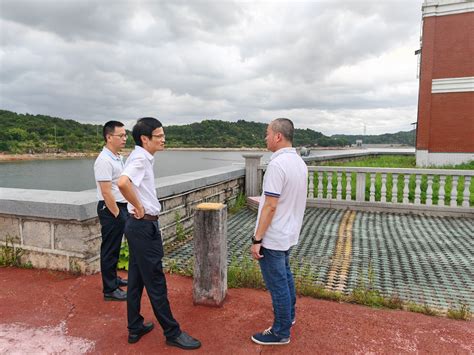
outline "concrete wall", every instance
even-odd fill
[[[83,273],[94,273],[99,271],[100,226],[96,212],[97,203],[94,189],[79,192],[50,191],[0,188],[0,245],[5,245],[6,239],[11,239],[15,246],[23,249],[22,263],[31,263],[34,267],[58,270],[65,270]],[[188,232],[192,228],[194,209],[195,205],[202,202],[220,202],[231,204],[244,189],[245,168],[236,166],[224,167],[156,179],[157,192],[162,206],[160,221],[164,242],[171,242],[176,236],[176,218]]]

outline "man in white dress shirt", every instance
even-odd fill
[[[103,136],[106,143],[102,151],[97,158],[94,165],[94,172],[97,188],[97,193],[98,201],[97,212],[101,226],[101,233],[102,237],[100,255],[101,270],[103,287],[104,299],[108,301],[126,301],[126,292],[122,290],[119,286],[127,286],[127,280],[120,278],[117,274],[117,267],[122,239],[124,234],[125,222],[128,216],[127,207],[127,202],[119,190],[117,182],[122,172],[124,166],[122,157],[119,153],[125,146],[127,139],[126,131],[124,126],[121,122],[115,121],[108,121],[103,128]]]
[[[152,322],[144,323],[144,319],[140,313],[140,306],[143,289],[145,287],[155,315],[163,330],[167,345],[175,346],[184,349],[198,349],[202,344],[180,329],[178,322],[173,317],[168,299],[166,281],[162,265],[162,259],[164,255],[160,227],[158,219],[161,207],[157,197],[153,167],[155,153],[164,150],[165,136],[161,122],[151,117],[146,117],[138,120],[132,131],[133,137],[136,144],[135,148],[128,158],[123,172],[118,182],[119,189],[128,202],[128,209],[130,216],[126,222],[125,233],[129,247],[129,277],[127,303],[128,328],[129,332],[128,343],[136,343],[144,335],[151,331],[154,326]]]

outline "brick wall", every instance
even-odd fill
[[[474,92],[450,93],[431,93],[433,79],[457,78],[474,76],[474,12],[442,16],[424,17],[423,30],[418,111],[417,142],[417,149],[433,152],[474,152]]]

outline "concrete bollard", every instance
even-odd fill
[[[221,203],[202,203],[196,206],[194,217],[194,252],[195,256],[193,284],[193,300],[195,305],[218,306],[222,306],[227,292],[227,206]]]
[[[246,169],[245,178],[245,186],[246,196],[249,197],[256,196],[260,195],[259,187],[259,183],[261,178],[258,173],[258,167],[260,164],[261,158],[264,154],[249,153],[251,154],[242,154],[245,159],[245,171]]]

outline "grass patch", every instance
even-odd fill
[[[125,241],[124,241],[121,246],[117,268],[120,270],[127,270],[128,272],[129,266],[129,250],[128,243]]]
[[[323,284],[317,281],[318,276],[312,270],[310,262],[293,260],[292,263],[298,266],[292,268],[297,295],[340,302],[352,303],[376,308],[404,310],[423,314],[431,316],[439,316],[441,313],[425,304],[421,305],[413,302],[408,302],[404,301],[396,295],[388,296],[382,295],[374,286],[374,282],[375,276],[370,265],[366,281],[361,277],[357,287],[349,294],[345,294],[339,291],[327,290]],[[228,267],[228,271],[227,278],[228,288],[240,288],[265,289],[265,285],[258,262],[248,256],[244,256],[240,259],[233,257]],[[193,276],[194,258],[189,258],[184,266],[174,259],[168,259],[165,263],[165,271],[171,274],[175,274],[187,276]],[[448,318],[463,320],[470,320],[472,316],[468,305],[464,304],[460,304],[459,308],[450,308],[447,313]]]
[[[451,319],[468,321],[472,318],[472,314],[470,310],[469,305],[462,303],[458,306],[460,307],[453,308],[449,308],[447,313],[447,317]]]
[[[234,203],[230,206],[229,210],[228,210],[230,214],[234,214],[246,207],[246,197],[244,193],[239,193],[239,194],[234,201]]]
[[[396,155],[382,155],[380,156],[366,157],[360,158],[356,158],[352,160],[348,161],[329,161],[318,163],[318,165],[325,166],[340,166],[363,167],[393,168],[397,167],[400,168],[416,168],[416,159],[414,156]]]
[[[27,264],[22,264],[20,260],[21,257],[24,253],[23,249],[14,246],[14,238],[7,234],[4,245],[0,246],[0,267],[21,267],[32,268],[31,263]]]
[[[176,240],[179,241],[183,241],[187,238],[184,226],[181,220],[180,214],[177,211],[175,214],[175,226]]]
[[[190,257],[192,258],[187,259],[183,266],[175,259],[169,259],[163,260],[164,271],[170,274],[176,274],[178,275],[192,277],[194,273],[194,257]]]
[[[431,316],[439,316],[440,314],[438,311],[430,307],[426,304],[422,305],[411,302],[406,303],[406,309],[411,312],[420,313]]]
[[[245,288],[264,289],[265,286],[258,262],[254,260],[247,256],[244,256],[241,261],[234,257],[231,261],[228,267],[227,280],[228,288]]]

